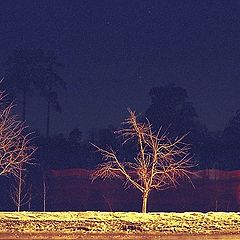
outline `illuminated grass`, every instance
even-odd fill
[[[0,233],[7,232],[24,232],[28,233],[39,232],[58,232],[81,233],[135,233],[133,232],[146,233],[166,234],[175,233],[193,233],[197,234],[216,233],[240,233],[240,213],[210,212],[205,214],[197,212],[177,213],[150,213],[144,214],[140,213],[106,212],[49,212],[45,213],[39,212],[22,212],[18,213],[14,212],[0,212]]]

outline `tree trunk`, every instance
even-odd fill
[[[46,193],[47,195],[46,190],[46,176],[44,172],[43,175],[43,212],[47,211],[46,210]]]
[[[18,181],[19,179],[18,189],[17,204],[17,211],[20,212],[21,204],[22,198],[21,200],[22,188],[22,168],[20,165],[19,173],[19,177]]]
[[[47,141],[46,150],[46,157],[45,161],[49,161],[49,146],[50,138],[49,140],[50,130],[50,103],[48,100],[47,105],[47,117],[46,134]],[[46,203],[47,191],[47,187],[46,170],[46,166],[42,166],[43,180],[43,209],[44,213],[46,210]]]
[[[142,206],[142,213],[146,213],[147,211],[147,203],[149,195],[149,192],[145,192],[143,193]]]

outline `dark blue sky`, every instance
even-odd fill
[[[1,64],[0,69],[3,76],[3,63],[14,48],[19,47],[38,47],[54,51],[65,66],[61,73],[68,85],[66,92],[60,91],[63,114],[54,114],[52,121],[52,132],[69,132],[72,128],[77,127],[84,132],[93,127],[99,128],[112,124],[117,126],[127,115],[127,106],[143,113],[150,104],[148,93],[151,88],[172,82],[187,89],[190,98],[197,110],[201,121],[207,124],[210,130],[223,129],[226,123],[240,107],[240,2],[215,0],[183,1],[158,0],[138,1],[129,0],[125,1],[103,0],[90,1],[76,0],[38,1],[32,0],[16,1],[0,1],[0,30],[1,34],[0,57]],[[46,112],[44,101],[35,96],[29,106],[27,119],[30,126],[44,129]]]

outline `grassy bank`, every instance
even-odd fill
[[[196,234],[211,234],[215,233],[228,234],[240,234],[240,214],[238,213],[213,212],[205,213],[194,212],[180,213],[150,213],[144,214],[140,213],[106,212],[49,212],[45,213],[39,212],[22,212],[18,213],[14,212],[0,212],[0,233],[23,232],[25,233],[50,232],[81,233],[85,234],[102,233],[145,233],[168,234],[176,233],[183,234],[191,233]]]

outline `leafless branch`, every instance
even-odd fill
[[[6,104],[5,99],[6,94],[2,91],[0,91],[0,175],[7,175],[11,174],[17,177],[19,169],[26,165],[24,163],[30,163],[32,159],[34,153],[37,148],[31,144],[32,137],[32,133],[26,133],[26,126],[17,116],[12,113],[14,107],[13,103]]]

